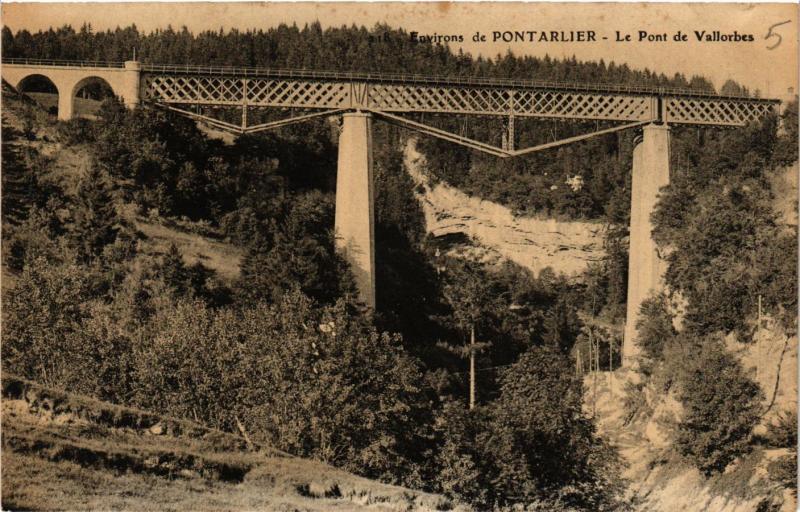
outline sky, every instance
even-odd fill
[[[794,4],[762,4],[590,3],[431,3],[360,3],[210,3],[4,3],[2,7],[2,23],[15,31],[23,28],[33,31],[69,24],[77,28],[87,21],[96,31],[135,23],[140,30],[149,31],[171,25],[176,29],[185,25],[193,32],[209,29],[266,29],[281,23],[302,25],[319,20],[323,27],[357,24],[369,27],[382,23],[421,34],[462,35],[464,42],[449,43],[452,49],[492,57],[510,50],[519,55],[566,57],[628,64],[632,68],[647,68],[670,75],[680,72],[689,77],[694,74],[707,76],[718,88],[729,78],[760,92],[763,97],[785,98],[797,92],[798,60],[798,6]],[[494,31],[535,31],[537,40],[542,31],[574,31],[595,32],[595,42],[492,41]],[[695,31],[750,34],[754,40],[739,42],[697,42]],[[638,41],[641,30],[655,36],[666,34],[667,41]],[[473,42],[476,31],[486,36],[486,41]],[[674,41],[679,31],[689,37],[687,41]],[[630,34],[632,41],[616,41]]]

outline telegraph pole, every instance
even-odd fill
[[[475,335],[474,324],[472,324],[470,332],[470,378],[469,401],[469,409],[472,410],[475,406],[476,391],[475,358]]]

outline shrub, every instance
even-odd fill
[[[769,446],[776,448],[792,448],[797,446],[798,436],[797,414],[788,411],[779,415],[776,422],[770,423],[767,428],[766,440]]]
[[[627,425],[634,421],[638,417],[648,417],[652,412],[652,407],[648,404],[646,395],[644,390],[645,386],[644,382],[636,383],[629,381],[624,384],[625,393],[623,400],[623,409],[625,413],[625,418],[624,423]]]
[[[777,142],[773,159],[776,165],[788,165],[798,160],[798,100],[796,98],[787,103],[781,116],[783,121],[784,132],[779,138]]]
[[[749,440],[752,428],[758,423],[763,395],[758,385],[746,376],[739,362],[725,350],[723,343],[719,338],[706,338],[684,361],[684,370],[679,380],[679,397],[685,407],[685,416],[679,425],[675,448],[706,475],[722,471],[733,459],[749,450]]]
[[[140,405],[184,417],[195,418],[221,428],[234,430],[238,418],[252,437],[301,456],[312,457],[373,477],[396,481],[414,479],[418,464],[412,458],[425,456],[418,433],[425,411],[420,389],[421,375],[414,362],[403,353],[397,337],[376,332],[360,316],[349,313],[344,303],[320,309],[301,294],[291,293],[274,305],[258,304],[241,312],[225,309],[215,312],[198,302],[184,302],[155,314],[152,320],[153,336],[145,338],[136,348],[138,391],[136,399]]]
[[[767,469],[770,479],[793,491],[796,496],[797,492],[797,457],[796,452],[788,455],[781,456],[769,463]]]
[[[648,298],[640,305],[640,315],[636,325],[638,332],[637,344],[641,347],[646,357],[655,362],[663,360],[664,347],[667,341],[676,335],[672,322],[673,317],[670,312],[666,296],[662,293]]]
[[[87,317],[86,304],[90,297],[88,281],[85,269],[74,265],[55,265],[43,258],[37,258],[26,266],[15,285],[4,296],[4,311],[2,357],[5,369],[22,376],[38,381],[45,385],[65,385],[74,371],[74,360],[75,352],[69,342],[71,336],[79,330],[82,320]]]
[[[131,336],[132,334],[107,306],[100,304],[92,304],[87,317],[83,320],[80,328],[68,334],[65,341],[70,355],[68,376],[64,380],[63,386],[72,391],[92,396],[117,403],[129,403],[135,383],[133,379],[134,365]]]
[[[60,122],[57,126],[57,134],[59,141],[67,145],[76,145],[94,142],[96,137],[95,130],[95,126],[94,122],[84,118],[76,118],[66,121]]]
[[[485,447],[488,423],[487,409],[483,408],[467,410],[463,402],[450,401],[445,403],[436,418],[434,426],[440,446],[436,456],[435,464],[437,489],[449,497],[462,500],[482,509],[490,508],[493,498],[491,489],[492,471],[492,459]]]
[[[38,107],[28,103],[26,103],[21,107],[19,114],[23,133],[28,140],[36,140],[36,128],[38,123],[37,114]]]
[[[583,391],[581,381],[575,376],[569,359],[553,347],[534,347],[528,351],[502,376],[501,395],[492,406],[491,435],[488,441],[488,452],[493,454],[497,473],[492,482],[493,490],[507,503],[535,501],[558,502],[574,509],[601,510],[616,509],[622,489],[618,476],[615,453],[596,436],[592,422],[582,412]]]
[[[33,208],[28,217],[21,224],[13,226],[8,225],[4,226],[3,241],[3,261],[8,268],[17,272],[22,271],[25,265],[39,258],[43,258],[50,262],[56,262],[62,259],[70,259],[70,251],[63,239],[59,239],[57,235],[61,228],[60,223],[53,209],[43,209]]]

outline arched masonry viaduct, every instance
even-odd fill
[[[350,261],[362,300],[373,308],[375,304],[375,280],[372,121],[376,118],[506,159],[621,130],[638,128],[643,131],[633,151],[627,314],[623,348],[623,365],[631,365],[638,357],[636,322],[642,302],[653,292],[663,290],[665,266],[656,249],[650,218],[661,187],[669,184],[670,125],[679,124],[722,126],[743,126],[770,113],[780,101],[719,95],[690,90],[590,84],[541,83],[533,81],[262,69],[127,63],[100,65],[80,62],[26,61],[4,60],[1,77],[16,86],[27,76],[38,74],[50,78],[59,90],[59,119],[69,119],[73,112],[73,98],[84,78],[101,77],[129,107],[145,101],[239,135],[275,128],[321,116],[341,115],[343,120],[339,140],[335,223],[337,248]],[[616,124],[612,127],[529,148],[515,149],[515,119],[523,117],[602,121]],[[501,148],[403,117],[408,113],[496,116],[505,120]],[[277,121],[253,125],[247,113],[255,108],[301,109],[304,113]],[[226,107],[241,110],[241,123],[232,123],[201,112],[204,107]]]
[[[100,79],[108,84],[116,96],[121,97],[126,105],[132,106],[139,103],[140,79],[141,65],[135,61],[129,61],[116,67],[88,65],[77,67],[74,62],[70,65],[57,63],[51,65],[15,63],[2,63],[2,78],[18,89],[24,80],[35,75],[41,75],[50,80],[56,88],[58,93],[58,119],[63,120],[70,120],[74,115],[75,96],[81,88],[96,79]]]

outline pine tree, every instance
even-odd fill
[[[175,290],[179,295],[183,295],[188,291],[189,285],[189,273],[182,256],[176,244],[172,242],[159,268],[162,278],[167,286]]]
[[[123,222],[117,211],[108,176],[99,167],[91,167],[80,183],[75,200],[70,238],[77,251],[78,259],[84,263],[89,263],[100,255],[105,247],[115,241]]]
[[[478,341],[476,337],[476,331],[496,307],[492,293],[487,289],[486,280],[480,273],[476,265],[465,261],[457,261],[448,271],[447,280],[443,290],[447,301],[453,309],[453,319],[458,328],[465,334],[469,333],[469,342],[461,346],[443,345],[446,349],[462,358],[468,358],[470,363],[470,389],[469,402],[470,410],[474,408],[476,401],[476,356],[492,344],[488,342]]]

